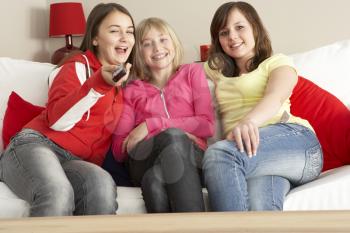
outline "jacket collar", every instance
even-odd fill
[[[95,70],[99,69],[102,65],[98,59],[95,55],[94,53],[89,50],[88,49],[85,53],[85,55],[86,55],[88,59],[90,64],[89,64],[92,69]],[[84,63],[86,63],[85,61]]]
[[[79,62],[85,64],[86,64],[86,60],[83,55],[84,55],[87,57],[89,64],[90,68],[91,68],[96,71],[97,70],[102,66],[102,65],[98,59],[92,51],[88,50],[85,52],[81,53],[81,52],[69,58],[64,62],[66,63],[75,62]]]

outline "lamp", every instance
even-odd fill
[[[60,37],[65,36],[66,42],[66,46],[55,51],[51,58],[51,62],[54,64],[58,64],[61,60],[71,52],[79,48],[73,46],[72,36],[79,36],[83,35],[85,31],[85,27],[86,23],[83,10],[81,3],[67,2],[63,3],[55,3],[50,5],[50,18],[49,37]]]
[[[202,44],[204,45],[200,45],[200,61],[202,62],[206,62],[208,58],[209,48],[210,50],[210,45],[208,44]]]

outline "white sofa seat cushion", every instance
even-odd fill
[[[329,170],[321,174],[319,178],[314,181],[298,187],[293,189],[287,196],[284,203],[284,210],[350,210],[350,165],[346,166],[340,167],[335,169]]]
[[[29,215],[29,204],[25,201],[19,198],[2,182],[0,182],[0,218],[16,218],[25,217]]]
[[[119,214],[127,214],[142,213],[146,213],[146,210],[142,195],[141,189],[137,187],[117,187],[117,198],[118,208],[116,213]]]
[[[137,187],[117,187],[117,191],[118,195],[117,198],[118,208],[116,212],[116,214],[130,214],[141,213],[145,213],[147,212],[145,206],[144,200],[143,200],[141,188]],[[203,188],[203,196],[206,210],[210,210],[208,198],[208,194],[207,190]]]

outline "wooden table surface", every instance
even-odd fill
[[[228,232],[232,233],[239,232],[261,233],[264,232],[272,233],[276,232],[283,233],[299,232],[308,233],[312,232],[317,233],[321,233],[350,232],[350,211],[322,211],[304,212],[294,211],[292,212],[242,212],[198,213],[174,214],[141,214],[137,215],[101,216],[53,217],[37,218],[28,218],[4,220],[0,220],[0,233],[23,233],[27,232],[34,233],[103,233],[121,232],[142,233],[158,232],[165,233],[169,232],[174,233],[183,233],[192,232],[205,233],[210,232],[221,233]]]

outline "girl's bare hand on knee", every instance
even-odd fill
[[[248,119],[243,119],[245,120],[240,121],[227,136],[226,139],[235,141],[239,150],[243,153],[246,149],[247,156],[251,157],[257,153],[257,149],[259,144],[259,132],[258,128],[254,122]]]

